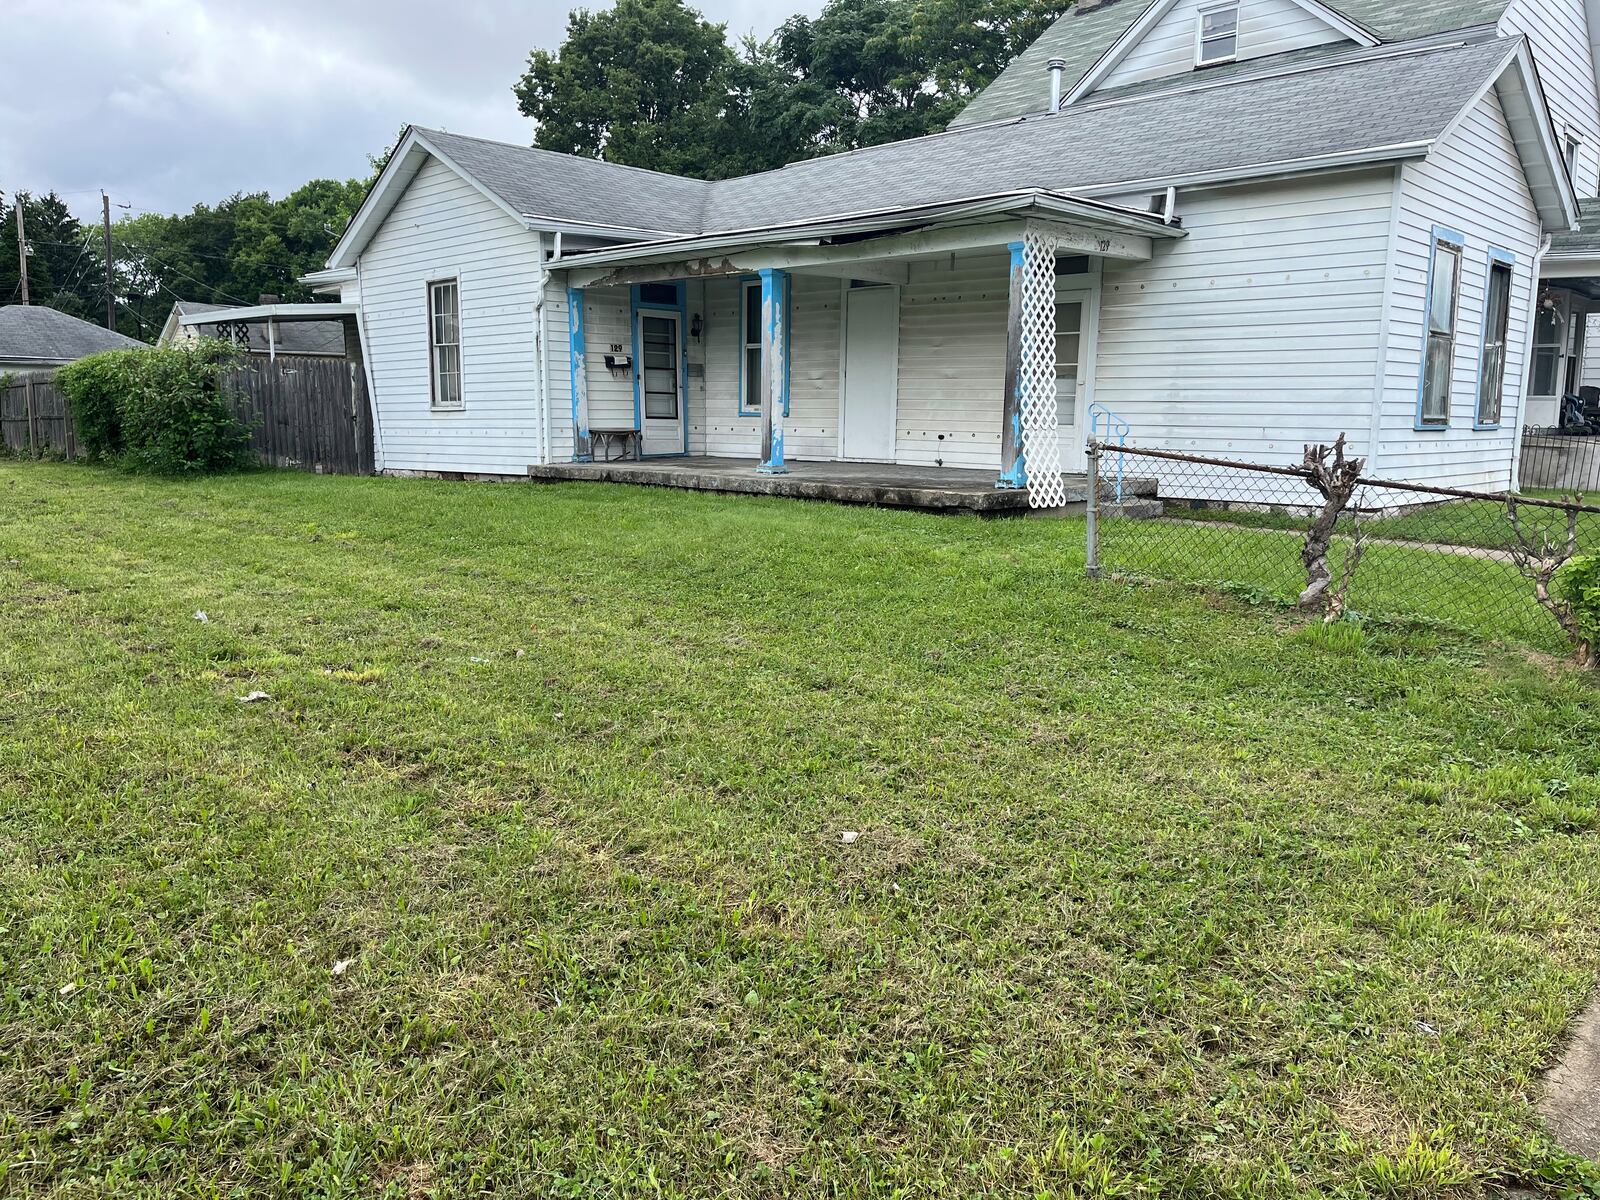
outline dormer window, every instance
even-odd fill
[[[1202,67],[1232,61],[1237,57],[1239,4],[1229,3],[1201,9],[1197,16],[1196,43],[1196,67]]]

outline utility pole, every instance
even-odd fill
[[[111,232],[109,196],[102,190],[103,214],[103,231],[105,266],[106,296],[106,328],[114,331],[116,327],[115,310],[115,299],[113,281],[113,252]]]
[[[24,193],[18,192],[15,198],[14,210],[16,219],[20,280],[20,296],[22,305],[28,305],[30,301],[28,278],[27,250],[24,217],[24,204],[26,197]]]

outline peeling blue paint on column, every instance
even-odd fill
[[[995,487],[1006,489],[1025,489],[1028,481],[1022,431],[1022,391],[1024,384],[1024,315],[1025,295],[1023,271],[1024,247],[1022,242],[1008,243],[1010,254],[1009,295],[1001,439],[1001,465]]]
[[[760,385],[761,417],[761,459],[757,470],[767,474],[781,474],[789,472],[784,457],[784,420],[789,408],[789,377],[787,367],[788,311],[788,274],[785,270],[760,269],[762,328],[762,375]]]
[[[574,461],[593,461],[587,397],[584,291],[580,288],[568,287],[568,316],[570,348],[571,393]]]

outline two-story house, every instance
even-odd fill
[[[710,183],[415,127],[407,132],[316,283],[358,316],[382,466],[389,471],[516,475],[593,456],[596,432],[636,431],[643,456],[726,460],[730,472],[781,474],[799,462],[848,462],[933,471],[975,471],[1052,503],[1051,480],[1082,469],[1092,404],[1127,421],[1133,442],[1257,460],[1297,461],[1303,444],[1345,434],[1375,474],[1471,487],[1511,485],[1520,426],[1549,419],[1581,353],[1580,332],[1600,270],[1600,240],[1581,228],[1600,180],[1594,0],[1080,0],[940,134],[806,161],[754,176]]]

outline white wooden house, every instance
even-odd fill
[[[1132,442],[1256,460],[1297,460],[1303,444],[1345,434],[1378,474],[1471,487],[1512,485],[1518,432],[1574,377],[1600,257],[1580,223],[1580,201],[1600,186],[1600,106],[1595,79],[1600,0],[1079,0],[942,134],[807,161],[751,177],[709,183],[415,127],[408,131],[315,284],[358,312],[384,470],[509,476],[590,457],[615,431],[637,430],[643,456],[727,460],[730,469],[780,473],[798,463],[845,461],[930,471],[982,470],[1004,490],[1080,471],[1091,406],[1125,420]]]

